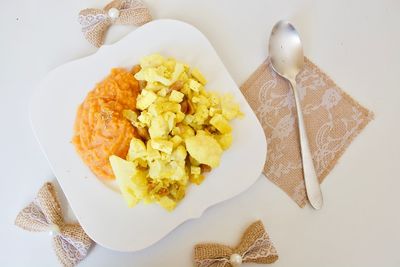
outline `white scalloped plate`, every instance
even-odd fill
[[[210,206],[233,197],[249,188],[260,176],[266,157],[267,146],[263,130],[255,115],[226,69],[210,43],[202,33],[191,25],[176,20],[156,20],[137,29],[115,44],[101,47],[95,54],[63,65],[50,72],[42,82],[33,98],[31,106],[31,123],[37,138],[78,220],[87,233],[94,241],[107,248],[122,251],[136,251],[147,247],[161,239],[176,227],[188,219],[199,217]],[[120,194],[96,178],[75,152],[71,140],[77,107],[92,88],[107,75],[112,67],[130,67],[138,62],[141,57],[156,52],[178,59],[200,69],[208,80],[207,88],[224,92],[232,92],[246,116],[242,119],[233,121],[234,141],[231,148],[224,153],[220,166],[208,174],[201,186],[190,186],[185,197],[172,213],[167,212],[157,205],[140,204],[133,208],[128,208]]]

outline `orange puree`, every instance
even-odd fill
[[[130,141],[136,134],[136,130],[127,119],[123,118],[122,111],[125,109],[135,110],[137,96],[139,92],[139,85],[137,80],[133,77],[132,73],[122,69],[112,69],[110,75],[100,82],[96,86],[86,97],[84,101],[78,108],[75,124],[73,143],[77,151],[83,160],[98,177],[114,179],[114,175],[109,162],[109,155],[116,155],[125,158],[129,148]]]

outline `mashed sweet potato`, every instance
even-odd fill
[[[112,70],[110,74],[91,91],[89,92],[84,101],[78,108],[74,129],[73,144],[83,160],[98,177],[110,179],[114,179],[114,175],[110,165],[109,158],[112,154],[120,157],[125,158],[128,151],[130,142],[132,137],[136,137],[136,130],[128,120],[124,118],[122,112],[126,109],[135,110],[136,106],[136,99],[139,92],[139,84],[130,71],[117,68]]]

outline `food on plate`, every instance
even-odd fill
[[[109,75],[104,80],[97,84],[93,90],[89,92],[85,99],[78,109],[75,122],[73,142],[77,151],[96,176],[108,179],[114,179],[114,174],[109,161],[110,155],[116,155],[121,157],[125,157],[129,149],[129,145],[132,138],[138,136],[137,130],[132,125],[122,114],[124,110],[129,109],[135,110],[136,106],[136,99],[140,89],[138,81],[133,77],[132,73],[122,69],[113,69]]]
[[[219,166],[223,152],[231,146],[233,139],[230,121],[242,115],[239,106],[230,94],[222,94],[206,90],[205,86],[208,81],[198,69],[191,69],[187,64],[156,54],[152,54],[141,59],[140,64],[135,66],[130,72],[116,69],[88,95],[78,111],[75,129],[74,143],[78,151],[96,175],[108,178],[114,177],[128,206],[132,207],[141,201],[145,203],[157,203],[170,212],[184,198],[187,187],[192,183],[199,185],[204,179],[206,174]],[[101,91],[115,90],[103,99]],[[107,124],[102,117],[103,113],[109,114]],[[107,104],[111,98],[113,105]]]

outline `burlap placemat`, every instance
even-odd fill
[[[240,88],[255,112],[263,127],[268,142],[268,154],[263,173],[273,182],[286,192],[300,207],[304,207],[307,202],[305,187],[302,170],[294,97],[288,83],[274,72],[267,58]],[[300,94],[306,127],[315,168],[320,182],[322,182],[335,165],[348,146],[373,117],[373,113],[360,105],[336,85],[332,79],[306,58],[304,70],[297,76],[298,89]]]

